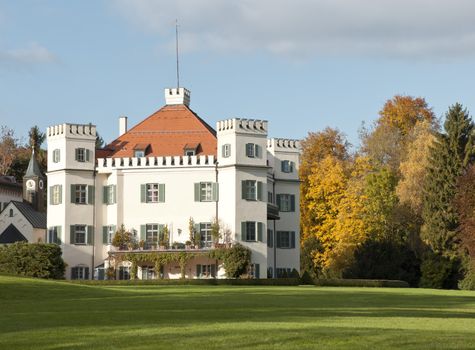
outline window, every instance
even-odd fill
[[[210,182],[202,182],[198,183],[195,183],[194,186],[195,197],[195,201],[204,202],[214,201],[218,201],[218,192],[219,188],[218,183]]]
[[[138,158],[146,156],[145,155],[145,151],[143,150],[135,150],[134,153],[134,157]]]
[[[242,183],[242,199],[255,201],[258,200],[262,201],[263,197],[263,183],[259,181],[253,180],[243,180]]]
[[[259,145],[252,143],[247,143],[246,146],[246,156],[250,158],[259,158],[260,156],[260,149]]]
[[[267,232],[267,247],[272,248],[273,246],[273,231],[272,229],[268,229]]]
[[[130,267],[128,266],[120,266],[119,269],[119,280],[130,280]]]
[[[151,248],[155,245],[156,245],[159,240],[159,232],[160,234],[159,224],[147,224],[146,226],[145,241],[146,246],[150,249]]]
[[[278,278],[288,278],[291,274],[291,268],[284,268],[280,267],[282,268],[276,268],[277,279]]]
[[[71,279],[74,280],[85,280],[89,279],[89,267],[85,266],[75,266],[77,267],[72,267],[71,272]]]
[[[216,276],[216,265],[214,264],[199,264],[195,266],[197,267],[197,269],[196,274],[197,278],[215,278]]]
[[[281,171],[285,173],[292,173],[294,170],[294,162],[292,162],[288,160],[284,160],[282,161],[281,162]]]
[[[255,263],[250,265],[250,276],[253,278],[260,278],[260,264],[255,264]]]
[[[94,200],[94,186],[91,186],[83,184],[72,184],[71,187],[71,203],[78,204],[93,204]]]
[[[141,267],[142,275],[142,280],[150,280],[155,278],[155,271],[153,266],[143,266]]]
[[[193,149],[185,149],[185,153],[184,151],[185,156],[194,156],[195,154],[195,150]]]
[[[211,247],[212,245],[211,225],[211,223],[200,223],[200,228],[199,233],[200,231],[200,237],[202,245],[206,247]]]
[[[227,158],[231,156],[231,144],[225,144],[223,145],[222,146],[222,156],[223,158]]]
[[[55,186],[50,186],[50,204],[53,205],[57,205],[62,203],[62,185],[53,185]]]
[[[268,192],[268,203],[273,203],[273,194],[272,192]]]
[[[264,229],[264,224],[260,222],[250,221],[244,221],[246,222],[241,222],[241,240],[251,242],[262,241],[262,237]]]
[[[285,212],[294,212],[295,210],[295,195],[291,194],[278,194],[277,197],[277,204],[279,208],[280,211]]]
[[[94,230],[93,226],[89,226],[81,224],[77,224],[79,225],[71,225],[70,228],[70,244],[81,245],[88,245],[92,244],[92,240],[94,235]]]
[[[46,242],[48,243],[59,244],[57,245],[61,244],[61,226],[56,226],[48,228],[48,229]]]
[[[108,205],[115,204],[116,202],[116,185],[109,185],[103,187],[103,203]]]
[[[295,248],[295,232],[293,231],[277,231],[276,234],[276,246],[277,248],[286,249]]]
[[[58,149],[54,149],[52,155],[52,159],[53,163],[56,163],[60,162],[60,150]]]
[[[267,278],[271,278],[275,277],[273,275],[273,269],[272,267],[268,267],[267,272]]]
[[[144,203],[152,203],[165,202],[165,184],[153,183],[149,183],[141,185],[141,202]]]
[[[76,148],[75,151],[75,157],[76,161],[81,162],[89,162],[90,158],[90,155],[91,151],[87,149],[83,148]]]
[[[111,244],[115,234],[116,230],[116,226],[114,225],[110,225],[106,226],[103,226],[103,244]]]
[[[13,217],[14,216],[14,212],[13,209],[10,209],[9,212],[9,217]]]
[[[87,202],[87,185],[76,185],[75,188],[75,203],[78,204],[86,204]]]

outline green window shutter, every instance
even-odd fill
[[[87,226],[87,243],[88,245],[92,245],[94,240],[94,226],[89,226],[91,225]]]
[[[77,269],[78,269],[77,267],[73,267],[72,269],[71,267],[71,279],[73,280],[77,279]]]
[[[256,144],[255,146],[254,144],[255,150],[255,158],[260,158],[261,156],[261,150],[260,146]]]
[[[161,240],[162,240],[164,235],[163,233],[164,225],[162,224],[158,224],[158,228],[159,234],[158,239]]]
[[[290,172],[292,173],[294,171],[295,163],[294,162],[290,162]]]
[[[113,234],[112,235],[112,239],[114,237],[117,230],[116,227],[116,225],[111,225]]]
[[[88,280],[89,278],[89,267],[86,267],[85,270],[85,279]]]
[[[71,192],[70,196],[71,198],[71,203],[76,203],[76,185],[71,184],[73,185],[70,186]]]
[[[92,186],[88,185],[87,187],[88,195],[88,199],[87,197],[88,204],[94,204],[95,195],[94,186]]]
[[[61,204],[62,202],[62,185],[58,185],[59,187],[59,200],[58,204]]]
[[[104,186],[103,189],[103,204],[109,204],[109,196],[108,194],[109,186]]]
[[[62,228],[61,226],[57,226],[56,229],[57,237],[56,239],[56,243],[60,245],[62,242],[61,237],[62,239],[61,230],[62,232]]]
[[[257,198],[259,201],[263,201],[263,187],[264,187],[262,182],[258,181],[257,184]]]
[[[140,239],[144,241],[146,240],[146,225],[140,225]]]
[[[281,248],[281,231],[277,231],[276,234],[276,246],[277,248]]]
[[[165,184],[159,184],[159,202],[165,202]]]
[[[85,155],[85,159],[87,163],[88,161],[89,163],[91,155],[91,151],[89,149],[85,149],[84,151]]]
[[[79,157],[78,158],[79,151],[80,150],[76,148],[75,151],[75,160],[78,161]]]
[[[246,241],[246,222],[241,222],[241,239],[242,241]]]
[[[53,190],[54,186],[50,186],[49,189],[49,199],[50,205],[56,204],[53,201]]]
[[[284,172],[285,172],[285,161],[281,161],[281,171]]]
[[[75,240],[75,225],[70,225],[70,244],[74,244]]]
[[[261,242],[263,241],[263,235],[264,227],[264,223],[260,222],[258,222],[257,225],[257,240]]]
[[[291,231],[290,234],[290,248],[295,248],[295,231]]]
[[[198,279],[201,274],[201,266],[202,265],[198,264],[196,266],[196,276]]]
[[[222,157],[223,157],[227,156],[225,154],[225,145],[222,145]]]
[[[276,196],[276,203],[280,212],[281,209],[281,196],[282,195],[278,194]]]
[[[290,210],[291,212],[295,212],[295,195],[290,195]]]
[[[194,200],[195,202],[199,202],[200,200],[200,183],[195,183],[194,186]]]
[[[216,202],[218,201],[219,197],[219,184],[217,183],[213,183],[212,186],[212,200]]]
[[[247,199],[247,182],[246,180],[242,180],[241,182],[242,192],[242,199]]]
[[[254,264],[255,268],[255,278],[258,279],[260,278],[260,264]]]
[[[216,276],[216,266],[217,265],[213,264],[211,266],[211,277],[215,278]]]
[[[111,185],[112,187],[112,196],[113,196],[112,200],[112,204],[116,204],[117,202],[117,197],[116,190],[117,186],[115,185]]]
[[[108,226],[103,226],[103,244],[107,244],[108,242]]]
[[[140,187],[140,193],[141,203],[146,203],[146,184],[141,184]]]

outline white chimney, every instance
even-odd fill
[[[119,137],[127,132],[127,118],[126,116],[123,116],[119,117]]]
[[[182,104],[188,106],[189,106],[190,102],[190,91],[185,88],[166,88],[165,91],[165,99],[166,105],[178,105]]]

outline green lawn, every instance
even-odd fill
[[[475,292],[409,289],[345,288],[303,286],[299,287],[183,286],[89,286],[58,282],[0,276],[0,349],[177,349],[184,348],[189,350],[235,348],[271,349],[360,348],[380,349],[385,348],[442,349],[475,348]]]

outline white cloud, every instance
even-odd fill
[[[473,16],[475,5],[474,0],[238,0],[234,1],[218,0],[114,0],[114,8],[130,22],[142,30],[173,39],[175,17],[180,21],[181,47],[186,50],[214,50],[224,52],[243,52],[261,50],[274,54],[294,57],[320,55],[355,55],[406,58],[418,57],[442,59],[475,56],[475,23]]]
[[[8,63],[27,65],[36,64],[44,64],[57,62],[57,57],[50,51],[46,48],[36,43],[31,43],[25,47],[21,48],[0,51],[0,61]]]

